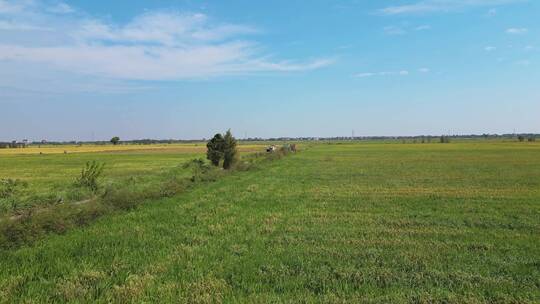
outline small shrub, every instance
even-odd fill
[[[34,193],[28,196],[28,197],[25,202],[25,205],[29,206],[42,205],[54,205],[62,202],[64,200],[57,193],[51,192],[52,193],[40,194]]]
[[[31,231],[31,227],[24,222],[14,221],[8,221],[1,224],[0,229],[1,238],[0,247],[6,248],[15,247],[31,240],[31,235],[34,233]]]
[[[111,187],[106,190],[102,197],[103,202],[108,205],[116,209],[126,210],[130,210],[135,208],[145,197],[140,193],[133,190],[127,187]]]
[[[32,225],[38,230],[45,232],[53,232],[59,234],[65,233],[67,229],[71,226],[69,219],[66,215],[66,208],[57,208],[57,210],[46,210],[39,213],[36,213],[32,220]]]
[[[0,179],[0,199],[7,199],[12,197],[22,188],[27,188],[28,184],[27,182],[19,180],[20,179]]]
[[[91,190],[87,188],[75,187],[71,187],[65,192],[65,197],[67,201],[76,202],[81,201],[87,199],[92,196],[92,192]]]
[[[255,163],[253,161],[249,160],[242,160],[240,161],[239,161],[235,164],[234,169],[240,171],[248,171],[254,168],[255,167]]]
[[[518,141],[520,142],[524,142],[525,138],[523,135],[519,135],[518,137]]]
[[[528,138],[528,142],[535,142],[536,138],[531,136],[531,137]]]
[[[103,205],[99,203],[94,201],[94,202],[79,206],[77,212],[74,213],[73,216],[74,223],[78,226],[82,226],[92,222],[93,221],[107,212],[107,208]]]
[[[220,170],[207,164],[203,159],[195,159],[183,165],[183,169],[192,169],[192,177],[190,178],[191,182],[210,181],[215,181],[222,174]]]
[[[82,169],[80,177],[77,179],[76,184],[82,187],[87,187],[93,192],[97,191],[99,187],[98,180],[103,172],[104,167],[104,163],[101,163],[94,161],[90,162],[87,162],[84,168]]]
[[[186,185],[176,180],[171,179],[162,184],[160,188],[160,197],[170,197],[175,195],[185,190],[186,189]]]

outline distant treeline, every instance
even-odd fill
[[[267,138],[251,137],[237,140],[241,142],[248,142],[303,141],[334,141],[357,140],[416,140],[430,142],[435,142],[443,137],[446,139],[511,139],[523,141],[524,140],[540,138],[540,134],[536,133],[521,133],[519,134],[483,134],[453,135],[428,135],[406,136],[363,136],[317,137],[277,137]],[[23,148],[30,144],[34,146],[53,145],[110,145],[111,141],[45,141],[26,143],[28,142],[14,142],[0,142],[0,148]],[[201,139],[190,139],[186,140],[178,139],[148,139],[126,140],[119,142],[122,144],[144,145],[161,144],[196,143],[204,142],[208,139],[203,138]]]

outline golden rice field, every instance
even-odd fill
[[[190,153],[204,153],[206,150],[206,143],[200,142],[202,143],[195,143],[161,144],[141,145],[137,144],[103,145],[88,144],[80,145],[45,145],[41,146],[37,145],[31,145],[26,148],[8,149],[0,149],[0,155],[13,155],[36,154],[53,154],[76,153],[105,152],[119,152],[140,151],[167,152]],[[261,151],[261,144],[247,144],[245,145],[240,145],[239,148],[241,152]]]

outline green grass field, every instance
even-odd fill
[[[103,184],[125,183],[135,179],[137,183],[151,183],[156,181],[156,177],[192,159],[205,157],[205,143],[191,144],[155,145],[146,146],[136,145],[128,145],[74,146],[32,147],[25,149],[0,149],[0,179],[19,179],[28,183],[27,187],[19,189],[16,199],[0,199],[0,215],[16,213],[32,207],[54,204],[59,201],[66,202],[80,201],[88,198],[92,195],[73,186],[75,181],[87,161],[97,161],[105,164],[103,179]],[[239,150],[247,154],[256,151],[264,151],[264,145],[241,145]],[[63,151],[71,152],[65,155]]]
[[[445,303],[540,303],[540,143],[469,142],[445,144],[415,144],[369,143],[315,144],[299,153],[245,172],[235,172],[212,183],[201,184],[175,197],[150,201],[129,212],[109,214],[88,226],[71,230],[62,235],[50,235],[34,244],[11,250],[0,250],[0,303],[98,302],[251,303],[285,302]],[[34,156],[17,159],[0,158],[2,174],[16,179],[37,174],[35,187],[60,187],[64,180],[56,176],[75,174],[88,156],[119,157],[114,152],[79,156],[74,166],[68,166],[64,159],[51,157],[56,172],[38,171],[43,162]],[[121,155],[126,165],[115,165],[108,174],[121,176],[173,166],[189,155],[141,153]]]

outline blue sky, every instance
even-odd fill
[[[399,135],[540,132],[540,2],[531,0],[454,0],[350,1],[134,1],[81,1],[0,0],[0,140],[77,140],[106,139],[117,135],[124,139],[147,138],[207,138],[216,132],[231,128],[238,137],[317,136],[349,136],[354,129],[356,135]]]

